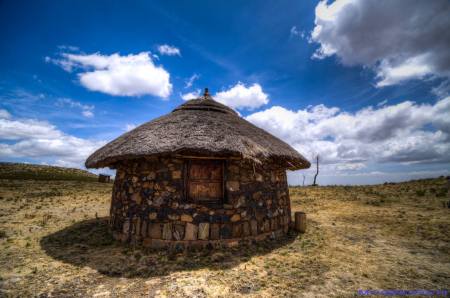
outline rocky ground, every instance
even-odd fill
[[[282,241],[268,241],[257,246],[215,251],[180,253],[144,250],[115,243],[108,234],[105,218],[108,214],[112,184],[70,181],[0,180],[0,296],[13,297],[39,296],[44,297],[219,297],[250,296],[340,297],[356,296],[359,289],[450,289],[450,209],[445,204],[450,201],[445,178],[372,186],[306,187],[290,189],[293,211],[304,210],[308,217],[308,228],[306,234],[292,234]]]

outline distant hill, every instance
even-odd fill
[[[0,162],[0,179],[20,179],[24,180],[28,179],[37,180],[65,180],[88,181],[98,181],[98,176],[89,172],[85,170],[78,169],[53,166],[41,165],[18,163],[14,163]]]

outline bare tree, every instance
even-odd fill
[[[316,173],[314,177],[314,180],[312,185],[315,186],[317,186],[316,181],[316,179],[319,173],[319,155],[317,155],[316,160]]]

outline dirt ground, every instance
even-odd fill
[[[445,178],[372,186],[306,187],[290,189],[293,211],[306,211],[309,225],[305,234],[291,234],[282,241],[268,241],[259,245],[218,251],[176,253],[164,251],[150,251],[115,243],[108,234],[106,222],[112,184],[102,184],[97,182],[0,180],[0,296],[13,297],[223,297],[249,296],[260,297],[358,297],[358,290],[374,289],[425,290],[450,289],[450,208],[444,206],[450,199]]]

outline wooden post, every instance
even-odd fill
[[[316,179],[319,173],[319,155],[317,155],[316,160],[316,173],[314,177],[314,180],[312,186],[317,186]]]
[[[306,229],[306,213],[302,212],[295,212],[294,217],[295,215],[295,230],[301,233],[305,233]]]

